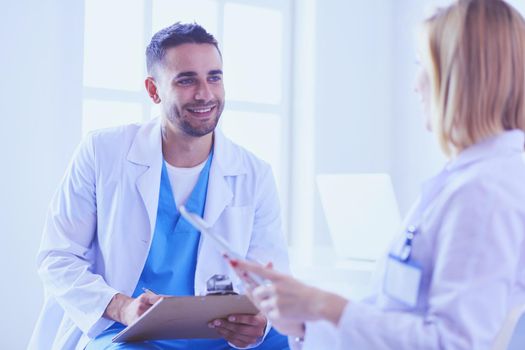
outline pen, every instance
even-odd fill
[[[147,288],[143,287],[142,286],[142,291],[146,293],[149,293],[153,294],[158,295],[158,294],[151,290]]]

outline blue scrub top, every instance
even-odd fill
[[[159,294],[172,295],[194,295],[194,283],[200,232],[193,228],[179,213],[171,186],[165,162],[163,162],[161,176],[158,208],[155,229],[149,253],[143,270],[132,297],[137,297],[143,293],[143,288],[147,288]],[[86,350],[97,349],[188,349],[208,349],[212,350],[232,349],[224,339],[185,339],[150,341],[135,343],[112,343],[111,339],[126,326],[116,322],[86,346]],[[198,180],[185,205],[188,211],[196,213],[202,217],[204,213],[210,168],[213,156],[212,152],[199,176]],[[272,330],[267,337],[270,342],[265,341],[263,345],[271,345],[266,349],[280,349],[287,348],[286,338]]]
[[[163,162],[156,224],[155,231],[149,254],[137,285],[132,297],[137,297],[143,293],[143,288],[149,289],[159,294],[184,296],[185,295],[194,295],[194,282],[200,233],[181,216],[176,203],[170,183],[165,162]],[[196,213],[202,217],[204,213],[209,173],[212,158],[211,154],[199,176],[198,180],[185,205],[188,211]]]

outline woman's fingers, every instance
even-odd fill
[[[259,302],[261,302],[261,301],[269,298],[275,296],[275,286],[272,284],[265,284],[267,285],[263,285],[256,287],[252,292],[253,299]]]
[[[253,290],[252,295],[253,301],[259,310],[265,314],[271,319],[273,318],[275,320],[276,315],[280,315],[280,313],[277,302],[279,297],[276,293],[274,285],[263,285],[265,286],[260,286]]]
[[[269,263],[266,267],[253,262],[248,261],[244,260],[230,260],[231,265],[237,270],[247,272],[253,273],[263,278],[271,281],[275,281],[280,279],[284,275],[273,270],[273,264]]]

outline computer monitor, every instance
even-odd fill
[[[337,255],[341,259],[351,259],[375,261],[383,254],[391,242],[395,233],[399,232],[400,226],[400,216],[389,174],[378,173],[380,174],[321,174],[317,176],[317,183],[320,195],[322,206]]]

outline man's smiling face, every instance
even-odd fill
[[[212,132],[217,124],[224,107],[224,92],[222,68],[222,59],[216,47],[211,44],[201,44],[187,43],[168,49],[163,60],[156,69],[157,87],[163,116],[174,126],[190,136],[200,137]]]

